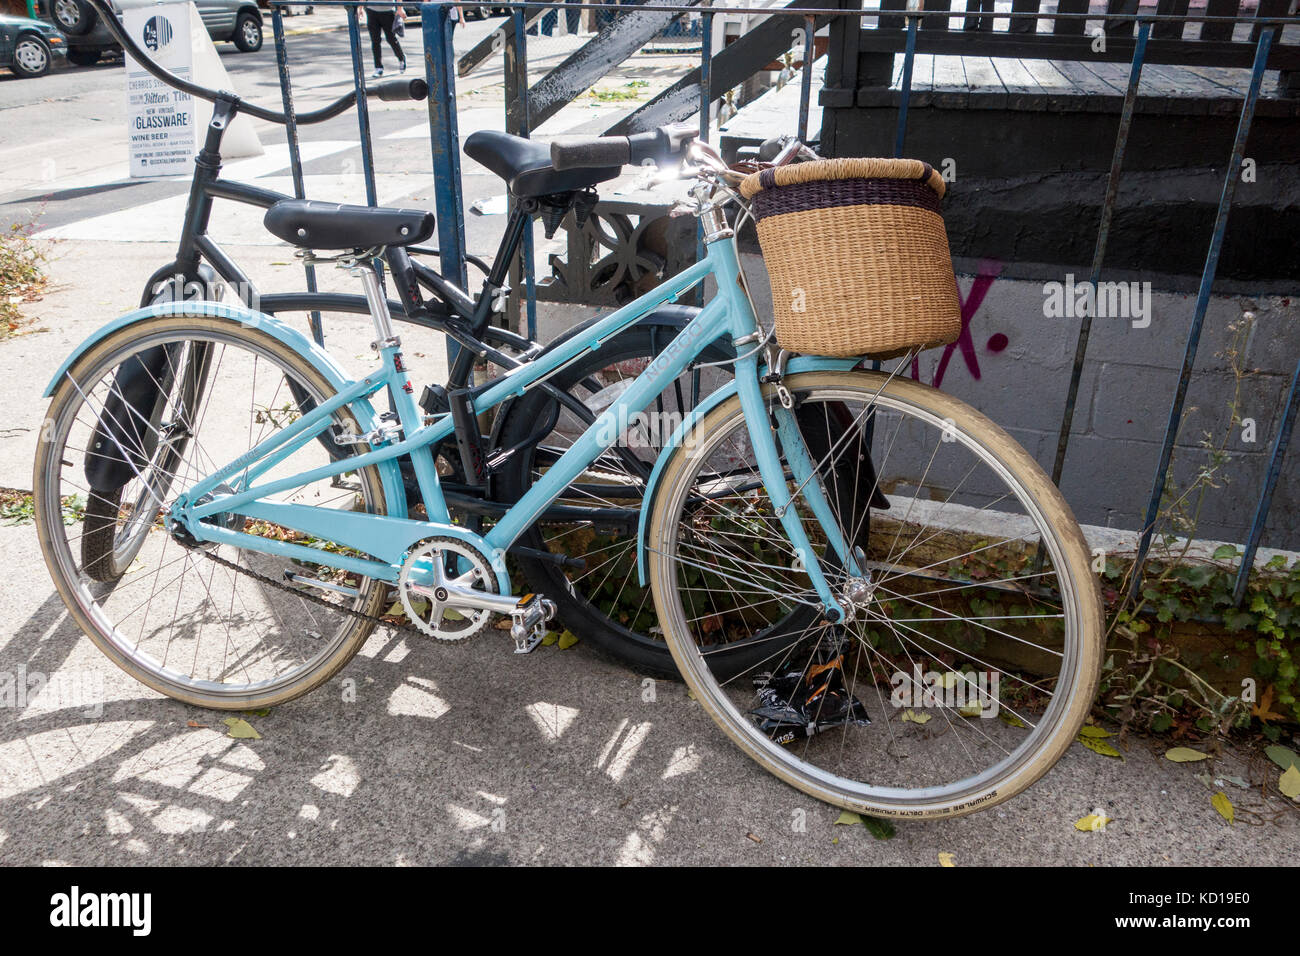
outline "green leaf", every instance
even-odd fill
[[[1222,791],[1217,791],[1212,798],[1212,805],[1217,812],[1232,825],[1235,820],[1235,813],[1234,808],[1230,800]]]
[[[1235,545],[1225,544],[1216,549],[1213,553],[1212,557],[1216,560],[1231,560],[1236,558],[1240,555]]]
[[[1300,756],[1285,746],[1274,744],[1265,748],[1265,753],[1267,757],[1284,770],[1296,767],[1300,762]]]
[[[1105,738],[1113,736],[1112,733],[1101,727],[1090,725],[1085,725],[1079,730],[1079,735],[1083,737],[1100,738]]]
[[[1104,756],[1123,759],[1122,754],[1114,747],[1103,739],[1083,736],[1081,735],[1076,739],[1086,748]]]
[[[853,825],[862,823],[863,819],[859,814],[843,810],[833,823],[836,825]]]
[[[228,727],[227,737],[237,739],[261,739],[261,735],[246,721],[241,718],[230,717],[224,719],[223,723]]]
[[[1027,724],[1012,712],[1004,708],[999,708],[998,718],[1010,726],[1021,728],[1026,728]]]
[[[1175,747],[1166,752],[1165,758],[1171,761],[1180,763],[1191,762],[1195,762],[1208,759],[1208,755],[1202,752],[1186,747]]]
[[[1255,624],[1255,616],[1247,611],[1238,610],[1234,609],[1226,612],[1223,619],[1226,629],[1231,632],[1235,632],[1244,630]]]
[[[864,826],[876,839],[881,840],[891,839],[896,833],[896,829],[890,821],[883,819],[864,815],[861,819]]]
[[[565,650],[573,646],[579,642],[579,638],[569,630],[565,630],[558,638],[558,646],[561,650]]]
[[[1194,589],[1198,590],[1208,584],[1215,574],[1215,569],[1212,565],[1204,564],[1181,566],[1175,571],[1175,575]]]
[[[1153,732],[1162,733],[1168,730],[1173,725],[1173,719],[1168,713],[1159,713],[1152,718],[1150,726]]]

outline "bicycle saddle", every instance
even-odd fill
[[[433,234],[435,223],[434,213],[424,210],[348,205],[311,200],[283,200],[270,207],[264,218],[264,226],[277,237],[298,247],[326,250],[363,249],[380,246],[403,246],[422,242]]]
[[[498,131],[481,130],[469,135],[464,144],[465,153],[505,180],[510,191],[518,197],[536,197],[577,190],[616,178],[621,172],[621,166],[556,170],[552,164],[549,145]]]

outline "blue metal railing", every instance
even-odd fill
[[[1254,55],[1249,88],[1244,96],[1188,335],[1182,368],[1174,394],[1132,572],[1134,594],[1141,590],[1141,574],[1160,515],[1159,506],[1166,485],[1244,153],[1271,48],[1283,27],[1300,25],[1300,17],[1282,17],[1139,14],[997,10],[991,17],[1012,22],[1042,19],[1077,22],[1105,20],[1112,37],[1115,24],[1134,24],[1133,50],[1089,277],[1095,291],[1101,276],[1149,40],[1156,26],[1198,22],[1229,28],[1238,23],[1253,24]],[[514,106],[520,135],[530,135],[525,12],[546,9],[567,15],[588,8],[612,19],[627,13],[652,11],[670,18],[697,13],[700,42],[699,124],[702,137],[710,134],[711,84],[713,19],[720,12],[803,18],[804,28],[798,130],[807,139],[816,20],[845,17],[852,26],[864,16],[903,21],[905,36],[894,153],[901,156],[905,146],[918,30],[929,18],[965,19],[970,11],[921,10],[919,0],[909,0],[905,8],[714,8],[708,5],[617,5],[594,3],[509,2],[515,29],[510,66],[522,101]],[[465,284],[465,228],[456,109],[456,60],[452,45],[452,3],[422,4],[425,63],[430,91],[428,106],[441,266],[447,276]],[[1247,586],[1300,405],[1300,368],[1297,364],[1238,572],[1235,597],[1239,604]],[[1069,447],[1070,433],[1093,320],[1087,313],[1081,319],[1052,472],[1053,482],[1060,483]],[[528,240],[522,254],[529,335],[536,333],[536,293],[531,232],[525,232]],[[292,116],[292,99],[279,6],[286,0],[272,0],[274,32],[286,111]],[[359,122],[368,201],[374,204],[374,161],[364,97],[359,97]],[[354,82],[360,91],[364,77],[356,22],[349,23]],[[288,130],[296,194],[303,193],[296,125],[291,121]],[[316,6],[357,6],[360,0],[318,0]],[[314,315],[313,334],[318,332],[319,317]],[[315,277],[308,273],[309,288],[314,288]]]

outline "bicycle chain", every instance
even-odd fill
[[[190,548],[190,552],[199,551],[210,560],[235,572],[258,581],[271,587],[359,620],[367,621],[390,628],[396,631],[407,632],[423,637],[428,637],[408,621],[395,622],[348,607],[332,603],[326,599],[307,590],[296,587],[240,565],[203,549]],[[439,641],[440,644],[469,643],[464,641],[458,642]]]

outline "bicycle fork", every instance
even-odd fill
[[[851,579],[863,579],[867,573],[859,566],[858,558],[845,540],[825,492],[792,410],[779,403],[770,410],[762,394],[756,358],[750,356],[736,361],[737,393],[751,439],[760,474],[778,518],[802,567],[823,605],[826,616],[831,623],[840,623],[849,616],[846,605],[851,608],[856,601],[850,597],[838,595],[832,590],[805,529],[804,521],[795,505],[795,498],[787,486],[786,467],[790,470],[796,494],[804,500]],[[778,437],[785,457],[785,466],[777,447]]]

